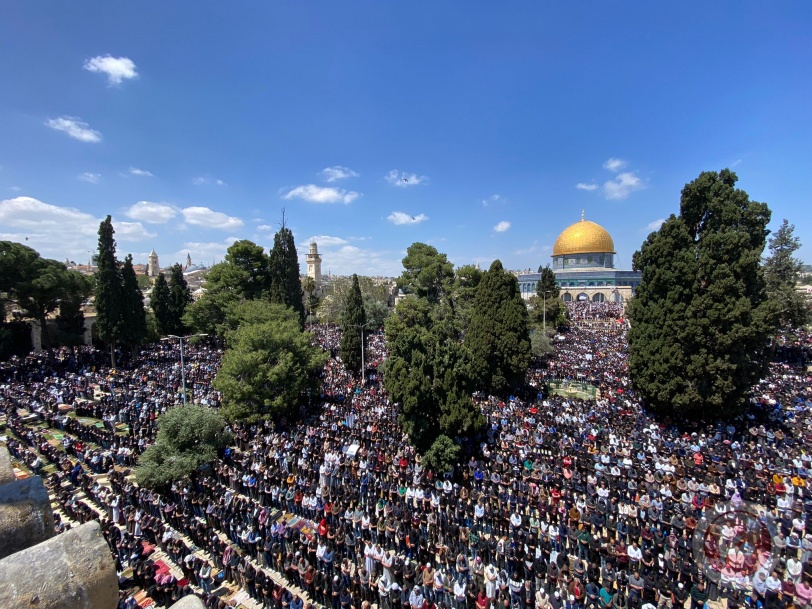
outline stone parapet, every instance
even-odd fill
[[[10,454],[5,447],[0,447],[0,485],[12,482],[16,479],[12,468]]]
[[[199,597],[195,596],[186,596],[175,603],[171,607],[171,609],[205,609],[205,606],[203,602]]]
[[[46,541],[0,560],[0,606],[19,609],[115,609],[118,602],[118,581],[114,563],[98,522],[89,522]]]
[[[44,541],[54,536],[54,523],[49,496],[40,477],[33,477],[23,480],[16,480],[0,485],[0,558],[4,558],[14,553]]]

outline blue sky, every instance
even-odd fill
[[[788,217],[805,245],[801,257],[812,264],[812,123],[812,2],[661,2],[418,2],[6,2],[0,33],[0,238],[25,242],[51,258],[85,260],[95,245],[99,219],[111,213],[115,221],[120,257],[129,252],[142,262],[153,246],[165,265],[185,258],[211,265],[235,238],[249,238],[268,248],[284,207],[301,251],[317,236],[327,272],[398,275],[405,250],[413,241],[430,242],[457,264],[501,260],[509,269],[534,268],[548,262],[555,236],[581,214],[605,226],[615,238],[619,267],[630,268],[631,256],[657,221],[678,210],[680,188],[702,171],[734,166],[741,187],[773,209],[773,227]]]

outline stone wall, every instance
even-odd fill
[[[49,496],[41,478],[37,476],[17,481],[12,468],[10,456],[5,447],[0,447],[0,607],[24,609],[116,609],[118,602],[118,579],[113,559],[98,522],[89,522],[56,536]],[[202,601],[196,597],[186,597],[174,605],[172,609],[204,609]]]

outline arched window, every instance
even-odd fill
[[[599,292],[593,295],[592,300],[594,302],[598,302],[602,303],[606,300],[604,294]]]
[[[572,300],[572,296],[569,292],[565,292],[562,296],[563,301],[567,302],[571,302]]]
[[[589,301],[589,298],[587,294],[582,292],[578,294],[577,299],[579,301]]]

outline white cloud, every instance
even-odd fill
[[[75,117],[63,116],[56,119],[50,119],[46,121],[45,125],[55,130],[64,132],[71,137],[80,141],[90,143],[96,143],[101,142],[102,136],[100,132],[89,128],[88,124]]]
[[[508,221],[501,221],[492,228],[496,232],[504,232],[510,229],[512,224]]]
[[[197,264],[209,265],[224,260],[226,252],[229,246],[239,239],[232,236],[225,239],[221,242],[185,242],[179,251],[168,255],[167,258],[170,263],[185,261],[187,254],[191,256],[192,260]],[[161,262],[162,266],[166,263]]]
[[[604,183],[603,187],[604,193],[607,199],[623,199],[627,197],[634,191],[644,188],[642,180],[632,172],[624,172],[617,175],[615,178]]]
[[[318,235],[311,237],[304,242],[305,252],[309,246],[310,243],[315,242],[320,247],[327,247],[327,248],[339,245],[344,245],[348,243],[348,240],[338,237],[323,235]]]
[[[219,186],[225,186],[226,184],[223,180],[219,179],[215,179],[208,176],[200,176],[193,179],[192,182],[195,185],[209,185],[213,184]]]
[[[148,232],[140,222],[134,222],[118,221],[113,218],[113,224],[116,234],[117,240],[124,242],[135,242],[155,238],[157,234]]]
[[[537,251],[538,249],[538,241],[534,241],[532,245],[526,248],[522,248],[514,250],[515,255],[523,256],[528,255]]]
[[[393,211],[386,219],[396,225],[412,225],[421,223],[429,219],[425,214],[420,214],[415,216],[399,211]]]
[[[346,276],[355,273],[370,276],[382,276],[397,277],[402,273],[402,258],[404,254],[394,251],[365,249],[352,245],[342,245],[335,249],[327,248],[322,254],[322,272]],[[303,269],[306,250],[300,257]]]
[[[186,223],[194,225],[225,230],[232,230],[243,226],[243,221],[238,218],[229,216],[221,212],[217,212],[212,210],[207,207],[197,206],[183,208],[181,212]]]
[[[255,228],[260,231],[270,231],[274,229],[274,227],[270,225],[264,224],[256,226],[258,227]]]
[[[660,229],[660,228],[665,221],[665,219],[661,218],[651,222],[646,226],[646,230],[652,231],[656,231]]]
[[[603,165],[604,168],[608,170],[613,172],[617,172],[627,166],[628,162],[624,160],[614,157],[607,160]]]
[[[77,177],[78,180],[86,182],[93,184],[97,184],[101,179],[101,174],[88,172],[85,172]]]
[[[575,185],[577,189],[591,192],[596,190],[600,187],[596,184],[579,183]]]
[[[89,256],[88,252],[97,248],[97,232],[101,220],[88,213],[72,208],[51,205],[30,197],[20,196],[14,198],[0,201],[0,239],[19,242],[35,249],[44,256],[57,259],[69,258],[86,260]]]
[[[168,204],[146,201],[140,201],[124,211],[125,216],[132,219],[142,221],[153,224],[163,224],[174,218],[178,213],[176,208]]]
[[[428,181],[428,177],[424,176],[419,176],[414,173],[399,172],[397,169],[393,169],[384,176],[385,180],[392,185],[405,188],[406,187],[415,186]]]
[[[129,167],[129,174],[142,177],[153,177],[152,173],[148,171],[133,167]]]
[[[131,59],[124,57],[115,58],[109,55],[97,56],[85,61],[84,65],[84,69],[94,73],[104,73],[107,77],[109,86],[119,85],[126,79],[135,79],[138,75],[135,64]]]
[[[487,207],[491,204],[501,201],[504,201],[504,198],[500,194],[495,194],[482,200],[482,205]]]
[[[18,186],[13,186],[9,187],[9,190],[13,192],[21,192],[22,190],[22,188]]]
[[[292,189],[282,197],[287,200],[296,198],[315,203],[327,204],[334,203],[340,203],[349,204],[360,196],[358,192],[348,191],[333,187],[322,187],[312,184],[298,186]]]
[[[319,173],[326,181],[331,183],[340,180],[359,176],[359,174],[351,169],[343,166],[334,166],[325,168]]]

